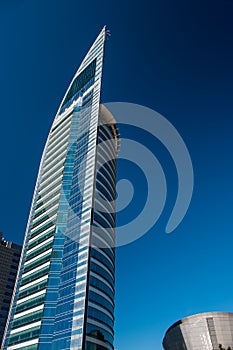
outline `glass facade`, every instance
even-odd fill
[[[81,64],[70,85],[59,108],[49,134],[45,147],[40,166],[22,252],[20,270],[14,293],[13,301],[2,349],[55,350],[102,350],[113,349],[114,324],[115,218],[116,174],[116,158],[118,147],[118,135],[114,119],[104,106],[100,105],[100,93],[106,31],[104,27]]]
[[[167,331],[163,340],[163,348],[166,350],[206,350],[233,349],[233,313],[221,312],[209,312],[188,317],[181,320],[172,325]]]

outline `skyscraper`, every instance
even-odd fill
[[[163,340],[163,348],[166,350],[217,350],[221,349],[226,350],[233,350],[233,313],[225,312],[208,312],[187,317],[173,324],[167,331]]]
[[[118,134],[114,118],[111,114],[100,102],[101,83],[106,29],[103,28],[78,69],[63,99],[56,115],[48,137],[42,157],[26,231],[19,273],[2,349],[47,350],[55,349],[96,350],[113,349],[114,300],[115,228],[115,196],[116,158],[118,146]]]
[[[10,241],[6,241],[3,237],[2,233],[0,231],[0,344],[1,344],[5,326],[7,319],[13,290],[17,273],[19,260],[22,247]]]

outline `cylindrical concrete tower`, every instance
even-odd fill
[[[233,350],[233,313],[225,312],[209,312],[191,316],[183,319],[173,324],[167,331],[163,340],[163,349],[168,350]]]

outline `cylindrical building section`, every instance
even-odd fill
[[[163,340],[163,346],[164,350],[233,350],[233,313],[225,312],[208,312],[187,317],[173,324],[167,331]]]
[[[118,140],[119,138],[115,120],[105,106],[100,105],[99,123],[98,130],[96,160],[96,176],[93,209],[91,243],[89,269],[88,297],[86,329],[86,335],[85,350],[113,349],[114,327],[114,311],[115,269],[115,234],[116,218],[115,211],[116,189],[116,159],[118,148]]]

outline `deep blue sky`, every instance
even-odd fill
[[[178,228],[170,236],[164,233],[177,189],[176,176],[171,160],[160,144],[150,146],[161,162],[168,181],[168,200],[166,209],[155,227],[138,241],[117,250],[116,319],[116,337],[115,344],[117,350],[142,350],[161,349],[162,336],[169,325],[184,316],[203,311],[233,311],[232,247],[233,243],[232,216],[233,170],[232,161],[233,97],[233,0],[192,0],[117,1],[31,0],[2,0],[0,4],[0,36],[1,50],[0,61],[1,89],[0,94],[1,116],[0,228],[6,239],[22,242],[38,167],[45,140],[53,119],[67,86],[94,38],[106,23],[111,32],[111,39],[107,42],[102,101],[122,101],[138,103],[149,107],[164,115],[179,131],[189,149],[193,163],[195,178],[195,185],[192,203],[186,216]],[[127,167],[119,164],[118,176],[132,175]]]

